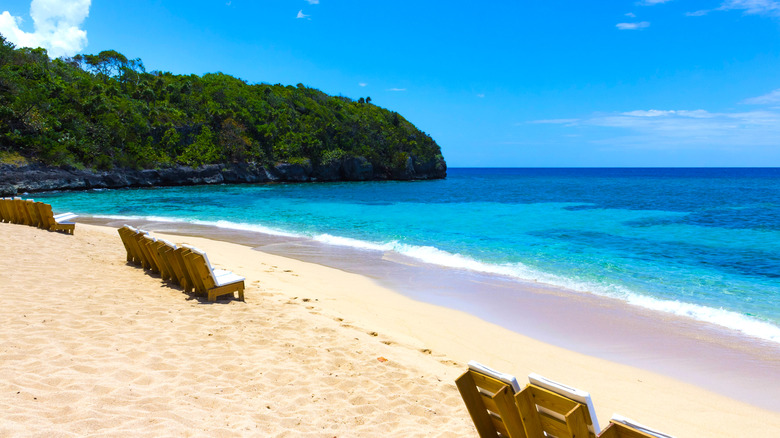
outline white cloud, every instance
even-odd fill
[[[726,0],[717,10],[742,10],[746,14],[754,14],[763,15],[780,16],[780,2],[773,0]]]
[[[298,19],[302,19],[304,18],[309,19],[310,15],[305,14],[301,11],[303,10],[299,10],[299,11],[296,17]]]
[[[740,103],[758,105],[773,104],[780,103],[780,89],[776,89],[769,93],[761,96],[745,99]]]
[[[721,148],[768,146],[776,147],[780,142],[780,111],[757,111],[726,113],[715,113],[704,110],[636,110],[620,113],[594,116],[579,123],[583,125],[612,128],[619,128],[627,131],[632,135],[598,141],[602,143],[611,143],[657,149],[685,147],[706,149]]]
[[[314,5],[319,4],[319,0],[304,0],[307,2],[311,5]]]
[[[484,98],[485,96],[485,94],[484,93],[480,93],[476,95],[479,98]]]
[[[628,23],[620,23],[616,24],[616,27],[620,30],[636,30],[649,27],[650,23],[646,21],[642,21],[644,22]]]
[[[360,87],[365,87],[369,84],[365,83],[362,82],[358,84]]]
[[[559,119],[551,119],[537,120],[528,122],[528,123],[535,124],[573,124],[580,121],[580,119],[573,118],[569,119],[566,119],[563,118]]]
[[[698,11],[690,12],[686,12],[685,15],[688,16],[703,16],[708,14],[712,10],[696,10]]]
[[[31,0],[30,15],[33,21],[33,32],[25,32],[19,27],[23,21],[21,17],[14,17],[7,10],[0,14],[0,32],[10,41],[20,47],[44,47],[52,58],[63,56],[71,56],[81,51],[87,44],[87,32],[79,28],[88,15],[92,0]]]
[[[406,88],[390,88],[385,91],[401,92],[406,91]]]
[[[642,4],[647,5],[653,5],[666,3],[667,2],[672,0],[644,0],[642,3]]]
[[[629,12],[630,13],[623,14],[628,17],[634,18],[637,16],[633,13]]]

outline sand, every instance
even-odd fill
[[[244,246],[194,237],[170,236],[175,242],[193,244],[207,251],[213,264],[247,277],[246,303],[228,299],[213,304],[196,298],[125,262],[125,252],[115,228],[78,224],[74,237],[25,226],[1,223],[0,228],[0,365],[0,436],[303,436],[326,437],[375,436],[477,436],[453,382],[471,358],[521,378],[532,371],[590,392],[603,426],[614,411],[679,437],[771,436],[780,432],[780,415],[658,374],[553,347],[458,311],[414,301],[382,287],[368,278],[335,269],[260,252]]]

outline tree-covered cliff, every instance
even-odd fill
[[[293,86],[252,84],[220,72],[198,76],[146,71],[140,59],[130,60],[116,51],[51,60],[44,49],[17,48],[0,35],[0,162],[17,158],[52,166],[65,166],[90,170],[167,168],[182,165],[196,167],[205,164],[251,163],[272,168],[282,162],[317,169],[363,156],[372,166],[374,174],[382,178],[395,178],[414,166],[436,167],[438,176],[444,176],[446,169],[439,147],[432,138],[419,130],[397,113],[372,105],[369,98],[356,101],[342,96],[332,96],[300,84]]]

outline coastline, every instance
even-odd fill
[[[464,312],[511,331],[560,348],[658,373],[688,382],[732,398],[780,413],[780,388],[775,383],[780,380],[780,344],[753,337],[710,323],[632,305],[622,300],[545,285],[423,263],[395,253],[381,253],[320,243],[305,239],[178,222],[129,221],[135,225],[175,235],[196,236],[249,246],[260,252],[320,265],[371,278],[379,285],[413,300]],[[118,227],[127,222],[90,218],[94,223]]]
[[[780,388],[775,383],[780,380],[780,345],[705,322],[636,306],[617,299],[540,284],[427,264],[395,253],[369,251],[320,243],[305,239],[176,222],[129,221],[135,225],[174,235],[203,237],[251,247],[260,252],[315,264],[370,278],[380,286],[413,300],[460,311],[524,336],[574,352],[659,373],[780,414]],[[90,218],[93,223],[118,227],[127,222]],[[464,361],[477,358],[460,358]]]
[[[149,436],[162,431],[223,431],[228,435],[259,429],[267,436],[395,433],[399,436],[476,436],[453,382],[471,358],[519,377],[535,372],[591,392],[600,422],[606,423],[614,411],[676,436],[758,436],[780,428],[780,415],[660,374],[548,345],[465,313],[405,297],[367,277],[320,265],[256,251],[249,247],[195,236],[169,235],[174,241],[191,243],[206,250],[216,264],[247,277],[247,304],[234,301],[214,305],[195,300],[124,262],[124,250],[114,228],[80,224],[74,237],[18,225],[0,224],[0,242],[17,256],[1,259],[3,272],[13,272],[0,311],[8,323],[3,338],[6,373],[0,384],[0,409],[5,413],[0,432],[21,435],[30,431],[67,431],[81,435],[100,432],[119,433],[137,428]]]

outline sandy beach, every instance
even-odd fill
[[[0,436],[341,436],[477,436],[453,382],[471,359],[517,376],[522,383],[531,371],[590,392],[602,426],[616,412],[678,437],[772,436],[780,430],[780,414],[663,375],[548,345],[459,311],[412,300],[378,284],[369,278],[320,265],[256,251],[251,247],[190,236],[168,236],[177,243],[189,243],[206,250],[215,265],[247,277],[246,303],[227,299],[213,304],[196,298],[125,262],[125,252],[115,228],[78,224],[74,237],[25,226],[2,223],[0,227],[1,319]]]

